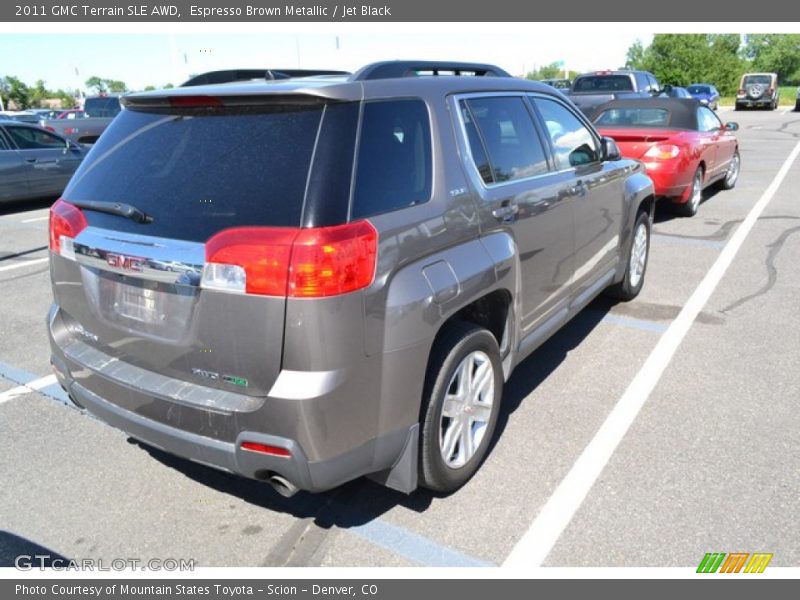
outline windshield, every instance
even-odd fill
[[[710,94],[711,92],[709,86],[697,85],[689,86],[688,90],[690,94]]]
[[[574,89],[575,92],[595,92],[600,93],[622,91],[633,91],[632,77],[626,75],[598,75],[594,76],[585,76],[578,79],[575,84]]]
[[[114,117],[121,111],[120,99],[114,95],[109,97],[101,97],[87,98],[85,102],[84,109],[87,117],[105,117],[107,118]]]

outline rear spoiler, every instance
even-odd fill
[[[316,69],[232,69],[206,72],[192,77],[179,87],[189,87],[212,84],[218,84],[257,79],[274,80],[288,79],[298,77],[350,75],[347,71]]]

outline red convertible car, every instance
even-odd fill
[[[669,198],[683,215],[692,216],[697,212],[705,188],[716,183],[723,189],[733,189],[739,175],[741,162],[735,133],[739,126],[732,122],[723,124],[712,110],[693,99],[661,98],[612,100],[598,108],[594,122],[601,135],[613,138],[624,157],[641,160],[654,183],[657,196]]]

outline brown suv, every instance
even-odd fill
[[[772,110],[777,108],[779,101],[778,77],[776,73],[747,73],[742,76],[739,87],[735,106],[735,110],[740,110],[743,108],[762,107],[766,107]]]

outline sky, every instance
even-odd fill
[[[124,31],[112,34],[89,33],[14,33],[0,30],[0,76],[14,75],[30,86],[41,78],[49,89],[83,89],[85,80],[92,76],[124,81],[132,91],[150,85],[180,84],[192,74],[227,68],[327,68],[353,71],[372,61],[403,58],[486,62],[499,65],[514,75],[521,75],[539,66],[562,60],[566,68],[580,71],[621,67],[624,63],[627,49],[637,38],[648,44],[653,35],[636,28],[623,27],[613,35],[604,35],[600,44],[598,38],[564,24],[557,26],[533,23],[510,28],[488,23],[481,28],[465,27],[460,24],[411,24],[377,30],[368,24],[347,27],[344,31],[332,24],[290,32],[273,27],[261,32],[251,26],[242,32],[176,31],[137,34]]]

